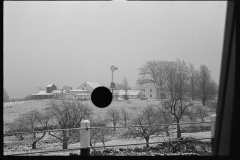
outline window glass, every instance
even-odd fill
[[[65,85],[67,90],[64,94],[68,100],[80,93],[89,93],[93,91],[71,91],[75,87],[82,86],[82,90],[86,89],[86,82],[97,83],[103,86],[110,86],[112,81],[123,92],[124,88],[136,90],[142,89],[141,96],[135,100],[128,103],[113,100],[111,105],[101,110],[103,117],[109,108],[125,105],[127,109],[135,117],[140,110],[133,110],[134,107],[139,105],[143,111],[149,106],[157,106],[168,111],[170,122],[175,115],[169,112],[171,104],[181,105],[177,98],[187,98],[183,105],[193,103],[194,107],[187,107],[188,111],[193,111],[199,106],[207,112],[207,117],[192,119],[187,114],[180,118],[179,122],[201,121],[210,121],[209,117],[216,112],[221,61],[225,25],[226,9],[227,1],[152,1],[148,3],[137,3],[133,5],[129,3],[122,5],[93,3],[95,4],[68,2],[64,3],[58,2],[48,5],[38,2],[13,2],[4,1],[4,34],[3,38],[4,52],[4,89],[7,93],[4,99],[4,103],[17,98],[21,98],[30,93],[38,93],[38,86],[56,83],[55,89]],[[13,109],[4,107],[4,120],[11,122],[15,119],[10,117],[17,117],[28,110],[11,113]],[[116,66],[119,70],[109,71],[112,65]],[[140,97],[152,98],[145,102]],[[77,98],[91,97],[85,94]],[[131,119],[128,124],[138,123]],[[160,123],[165,123],[164,119],[159,118]],[[94,112],[93,117],[99,108],[95,108]],[[184,133],[188,130],[180,127]],[[201,133],[205,135],[210,136],[210,133]],[[94,108],[92,103],[87,104]],[[117,126],[123,125],[121,121]],[[40,87],[46,90],[46,86]],[[44,97],[40,95],[34,98]],[[205,80],[209,81],[206,86]],[[55,96],[63,94],[56,93]],[[4,123],[5,127],[9,123]],[[197,135],[193,131],[191,134]],[[74,87],[67,87],[69,85]]]

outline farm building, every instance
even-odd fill
[[[79,99],[77,100],[90,99],[91,97],[91,95],[88,90],[74,89],[76,90],[67,90],[65,94],[64,93],[64,98],[67,99]]]
[[[53,94],[51,93],[47,93],[47,92],[43,90],[43,91],[38,92],[40,93],[33,94],[32,93],[31,98],[35,100],[38,99],[48,99],[53,98]]]
[[[57,90],[57,89],[56,85],[52,84],[47,85],[46,90],[47,91],[41,91],[38,93],[30,95],[32,96],[32,99],[43,99],[58,98],[62,97],[66,99],[75,99],[84,100],[91,99],[91,94],[94,89],[102,85],[98,84],[100,83],[94,82],[84,82],[83,84],[76,89],[72,89],[72,87],[69,87],[66,91],[66,87],[68,87],[69,86],[65,86],[65,88],[61,90]]]
[[[51,92],[53,96],[53,98],[59,98],[64,94],[66,93],[66,90],[62,90],[64,89],[60,90],[54,90]]]
[[[141,88],[142,94],[142,96],[147,98],[154,99],[160,99],[162,97],[163,99],[168,98],[170,97],[170,93],[168,92],[164,92],[163,89],[161,93],[161,89],[158,85],[154,84],[150,84],[146,85],[142,90]]]
[[[76,89],[71,90],[67,90],[65,94],[64,93],[64,98],[69,99],[87,100],[91,99],[91,94],[94,89],[102,85],[98,84],[100,83],[94,82],[85,82]]]
[[[58,98],[58,97],[66,92],[66,90],[57,90],[57,89],[56,85],[52,84],[48,84],[50,85],[47,85],[46,90],[38,91],[40,92],[31,95],[31,98],[36,100],[37,99],[45,99]]]
[[[53,90],[57,90],[57,89],[56,85],[52,84],[49,84],[46,88],[47,93],[51,93]]]
[[[142,91],[140,90],[128,90],[127,93],[129,99],[140,99],[142,96]],[[125,93],[126,95],[125,90],[114,90],[115,94],[117,94],[120,98],[124,98]]]
[[[98,87],[103,86],[96,82],[85,82],[76,89],[79,89],[86,90],[90,92],[88,93],[92,93],[93,90]]]

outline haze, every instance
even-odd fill
[[[59,89],[66,85],[76,88],[86,81],[97,82],[106,86],[110,86],[111,80],[111,73],[110,68],[113,64],[119,69],[113,73],[115,82],[121,82],[122,78],[126,77],[131,87],[134,88],[138,75],[138,68],[142,67],[145,61],[154,60],[159,60],[174,61],[178,58],[189,63],[193,63],[196,69],[202,64],[207,65],[211,71],[213,79],[219,84],[220,71],[223,43],[226,8],[227,2],[223,1],[180,1],[168,2],[164,1],[140,2],[78,2],[74,1],[62,2],[48,2],[36,1],[28,2],[4,1],[4,57],[3,61],[4,67],[4,81],[3,85],[11,98],[22,98],[28,94],[38,92],[38,87],[45,87],[49,84],[54,83]]]

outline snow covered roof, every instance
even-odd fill
[[[84,93],[80,94],[75,94],[77,95],[81,95],[83,96],[88,95],[92,95],[89,93]]]
[[[140,90],[128,90],[127,93],[127,95],[137,95],[142,91]],[[123,90],[118,90],[114,92],[118,92],[120,96],[123,95],[125,95],[125,91]]]
[[[52,95],[52,93],[46,93],[46,91],[44,89],[43,91],[39,91],[39,93],[33,94],[31,95]]]
[[[96,88],[100,86],[103,86],[101,85],[97,82],[86,82],[87,84],[91,86],[91,87],[95,89]]]
[[[46,86],[48,87],[50,87],[55,84],[50,84],[48,85]]]
[[[76,89],[72,90],[69,90],[74,92],[81,91],[87,91],[87,90]]]
[[[62,90],[54,90],[50,93],[62,93]],[[65,91],[67,90],[63,90],[63,93],[67,92]]]

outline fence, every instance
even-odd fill
[[[67,149],[52,149],[54,150],[49,149],[47,150],[26,152],[14,154],[5,154],[8,155],[16,156],[21,155],[26,155],[46,153],[55,152],[60,152],[73,151],[80,150],[81,157],[82,155],[89,156],[90,154],[90,148],[94,149],[99,148],[115,147],[126,146],[143,145],[147,143],[135,143],[118,145],[98,146],[96,147],[90,146],[90,130],[98,129],[98,130],[114,128],[124,128],[143,127],[150,127],[149,125],[141,126],[136,126],[138,125],[132,126],[126,126],[106,127],[108,126],[102,127],[90,127],[90,122],[87,120],[81,122],[81,127],[79,128],[64,129],[46,130],[42,131],[26,132],[24,132],[4,133],[4,137],[9,136],[25,134],[29,134],[36,133],[36,134],[40,133],[49,132],[49,134],[54,132],[71,131],[75,130],[80,132],[75,132],[75,138],[77,138],[78,139],[80,143],[80,147],[76,147]],[[182,123],[163,124],[155,125],[150,125],[153,126],[163,126],[170,125],[168,126],[179,125],[190,125],[203,124],[207,124],[211,123],[211,137],[207,138],[205,138],[195,139],[198,140],[211,139],[213,142],[214,129],[215,119],[216,115],[213,115],[210,122],[206,122]],[[164,141],[160,142],[150,142],[149,145],[163,143]],[[81,143],[80,141],[81,138]]]
[[[14,102],[4,102],[3,105],[4,107],[8,107],[18,104],[22,104],[26,102],[27,101],[16,101]]]

